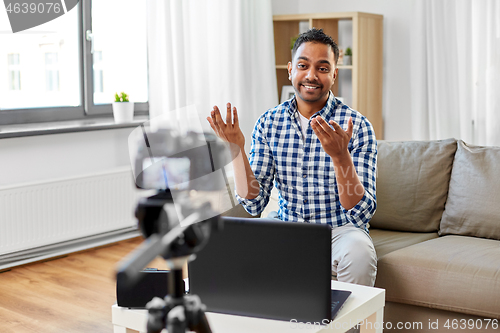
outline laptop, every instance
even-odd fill
[[[206,311],[290,321],[294,319],[300,322],[317,322],[325,324],[333,319],[351,293],[350,291],[331,290],[331,227],[327,225],[290,222],[268,221],[245,218],[222,217],[223,223],[223,230],[212,232],[207,245],[196,254],[196,259],[188,264],[190,294],[198,295],[207,307]]]

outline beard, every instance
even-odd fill
[[[324,91],[324,85],[317,81],[311,81],[307,80],[299,82],[297,85],[294,85],[294,89],[297,96],[306,102],[316,102],[324,98],[325,94],[328,94],[328,91]],[[314,89],[306,88],[308,87],[314,87]]]

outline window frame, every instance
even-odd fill
[[[73,9],[78,11],[78,38],[80,65],[79,71],[80,75],[79,84],[81,105],[74,107],[70,106],[8,109],[0,110],[0,125],[14,125],[34,123],[53,122],[76,120],[82,120],[94,118],[112,117],[112,103],[106,104],[95,105],[93,99],[94,84],[93,81],[93,59],[91,51],[91,42],[85,39],[86,30],[92,31],[91,0],[88,1],[79,1],[77,6]],[[134,103],[134,116],[149,115],[149,102],[137,103]]]

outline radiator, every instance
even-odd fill
[[[125,167],[107,172],[72,178],[0,188],[0,262],[7,254],[20,253],[52,246],[56,244],[62,244],[81,239],[97,239],[96,235],[104,235],[126,230],[136,230],[136,221],[133,213],[139,197],[146,194],[135,188],[130,168]]]

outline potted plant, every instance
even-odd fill
[[[124,92],[119,93],[121,94],[115,93],[115,100],[112,104],[113,111],[113,115],[116,123],[123,123],[132,122],[134,113],[134,103],[129,101],[129,95]]]
[[[347,66],[350,65],[352,65],[352,51],[350,47],[347,47],[344,53],[344,59],[343,64]]]
[[[294,45],[299,36],[298,34],[297,36],[293,37],[291,37],[290,42],[290,49],[293,50]]]

